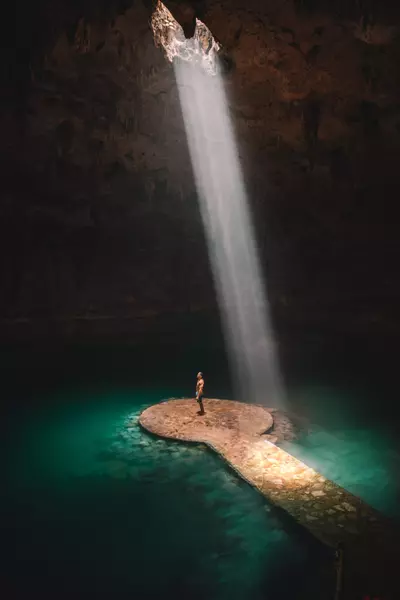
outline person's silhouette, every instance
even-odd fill
[[[202,414],[201,415],[205,414],[203,403],[203,399],[204,381],[203,375],[200,371],[197,375],[196,392],[196,399],[199,405],[200,410],[198,414]]]

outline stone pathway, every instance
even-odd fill
[[[398,561],[396,544],[399,532],[391,521],[362,501],[275,445],[265,435],[273,424],[273,416],[263,407],[225,400],[209,399],[204,400],[205,416],[198,415],[198,404],[192,398],[167,401],[151,407],[141,414],[139,421],[144,428],[159,436],[190,442],[205,443],[222,456],[240,476],[257,489],[274,504],[283,509],[322,542],[334,548],[340,542],[344,544],[344,598],[355,599],[370,595],[385,600],[400,598],[400,584],[397,596],[392,589],[397,578]]]

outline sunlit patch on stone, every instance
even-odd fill
[[[193,37],[189,39],[185,38],[184,32],[181,26],[162,2],[158,1],[151,18],[151,25],[156,45],[163,47],[167,59],[171,62],[177,57],[185,61],[201,65],[207,73],[214,75],[217,71],[218,55],[221,49],[221,45],[214,39],[210,31],[203,22],[196,18],[196,25]]]

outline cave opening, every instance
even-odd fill
[[[221,51],[221,46],[214,38],[211,32],[203,22],[196,18],[193,36],[189,38],[186,37],[184,30],[161,0],[157,0],[157,3],[155,7],[150,20],[154,38],[156,45],[162,47],[167,58],[171,62],[177,59],[199,65],[209,74],[216,75],[218,68],[218,57]]]

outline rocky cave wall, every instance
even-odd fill
[[[0,147],[2,168],[1,221],[1,309],[2,327],[14,332],[15,323],[37,319],[134,318],[145,315],[211,308],[215,300],[173,71],[160,48],[155,47],[149,23],[154,4],[144,1],[24,2],[17,2],[16,33],[4,31],[9,47],[2,57],[6,84],[3,88]],[[165,2],[189,37],[196,16],[204,21],[223,47],[229,103],[251,206],[256,220],[259,245],[274,310],[284,320],[306,323],[320,311],[342,318],[345,311],[365,325],[392,326],[398,298],[397,281],[397,200],[400,189],[398,168],[400,120],[400,17],[394,3],[365,0],[264,0]]]

